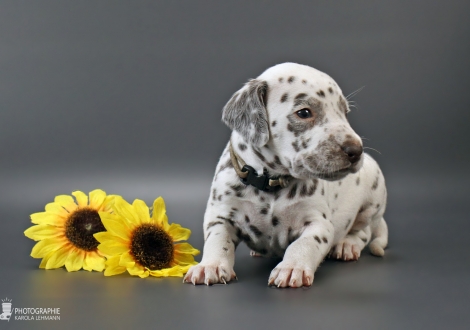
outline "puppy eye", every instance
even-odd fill
[[[302,119],[311,118],[312,116],[312,114],[310,110],[306,108],[305,108],[296,112],[297,116]]]

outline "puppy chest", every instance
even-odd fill
[[[237,215],[235,216],[237,229],[237,235],[241,241],[245,242],[249,248],[263,255],[282,257],[288,245],[299,237],[304,227],[299,220],[299,216],[296,212],[292,212],[292,207],[287,208],[283,205],[279,205],[272,201],[268,201],[260,204],[250,202],[246,202],[240,205],[237,209]]]

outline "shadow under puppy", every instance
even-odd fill
[[[255,79],[248,81],[224,106],[222,119],[233,131],[217,166],[204,219],[205,246],[201,263],[190,268],[183,281],[198,284],[225,283],[237,277],[233,269],[236,246],[244,241],[255,255],[284,258],[270,273],[268,284],[280,287],[311,286],[317,268],[327,255],[342,260],[357,260],[367,243],[373,255],[383,256],[388,238],[387,226],[383,217],[386,206],[386,190],[384,178],[376,162],[368,155],[363,153],[362,141],[349,125],[346,115],[349,111],[348,104],[339,87],[331,77],[311,67],[293,63],[283,63],[270,68]]]

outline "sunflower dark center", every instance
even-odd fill
[[[152,224],[143,224],[135,229],[131,241],[130,252],[134,258],[139,264],[152,270],[157,270],[170,267],[170,264],[173,259],[173,240],[163,229],[156,225]]]
[[[72,213],[67,220],[65,226],[65,235],[74,246],[85,251],[94,251],[100,243],[92,235],[106,230],[102,223],[98,213],[96,210],[89,208],[80,208]]]

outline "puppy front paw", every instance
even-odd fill
[[[186,274],[183,280],[184,283],[200,284],[204,284],[209,285],[219,283],[228,284],[226,283],[230,281],[237,278],[233,268],[223,264],[219,263],[201,263],[190,268]]]
[[[357,239],[348,236],[341,241],[331,249],[329,256],[336,259],[347,261],[355,261],[359,259],[363,245],[357,242]]]
[[[314,271],[309,267],[302,265],[297,265],[282,261],[273,269],[271,273],[268,281],[268,285],[272,286],[283,287],[291,287],[296,288],[304,286],[311,286],[313,282],[314,276]]]

